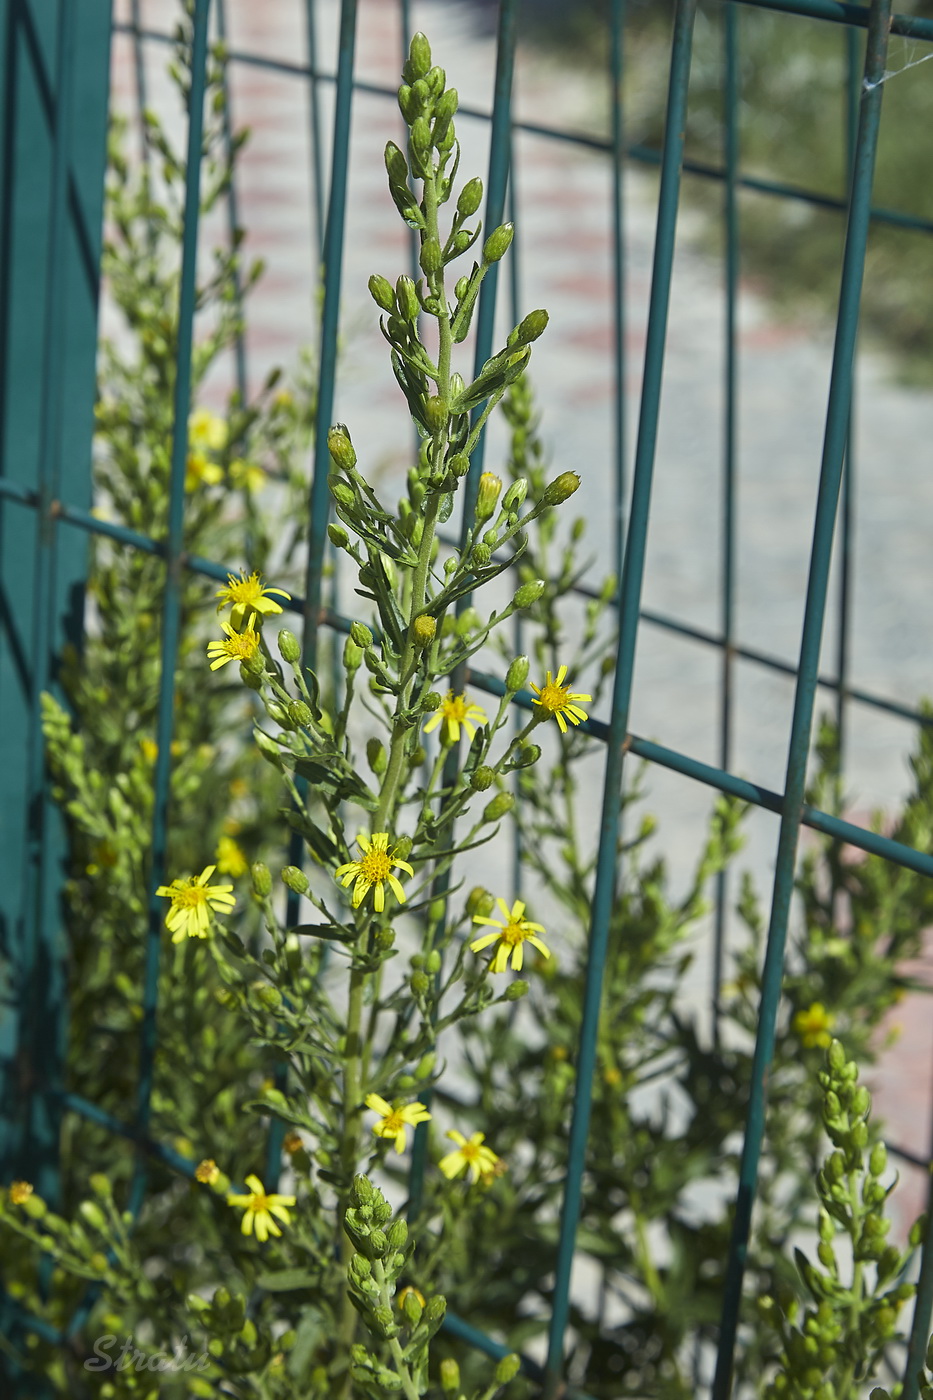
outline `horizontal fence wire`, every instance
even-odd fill
[[[890,0],[874,0],[870,9],[824,0],[735,0],[742,4],[869,30],[865,82],[849,81],[849,94],[860,93],[861,110],[849,199],[836,199],[784,183],[747,177],[740,173],[736,127],[738,64],[735,4],[725,5],[726,143],[722,167],[683,160],[683,138],[696,0],[677,0],[664,146],[661,152],[625,143],[621,107],[623,0],[612,0],[613,131],[609,140],[511,119],[508,91],[497,92],[489,187],[505,196],[511,132],[519,131],[606,151],[614,160],[617,412],[614,447],[620,630],[611,721],[588,720],[579,728],[608,747],[581,1043],[546,1364],[543,1370],[526,1359],[526,1368],[551,1400],[561,1385],[576,1226],[581,1199],[598,1008],[614,882],[623,763],[627,752],[780,816],[781,824],[750,1109],[713,1397],[724,1400],[731,1391],[732,1360],[757,1159],[764,1127],[764,1081],[772,1045],[799,828],[803,826],[924,875],[933,875],[933,856],[804,803],[803,794],[816,686],[911,721],[930,722],[928,714],[847,684],[843,635],[837,679],[818,674],[817,661],[827,598],[830,552],[847,444],[858,309],[868,227],[871,220],[933,233],[933,222],[870,204],[888,33],[933,42],[933,20],[890,14]],[[739,258],[737,195],[746,189],[849,214],[849,220],[803,638],[798,666],[736,643],[734,636],[736,310]],[[726,389],[724,417],[722,608],[718,635],[641,607],[641,596],[679,195],[684,173],[722,181],[726,237]],[[182,570],[224,582],[228,566],[185,554],[182,543],[201,137],[209,0],[194,0],[194,37],[169,528],[166,540],[157,541],[61,501],[45,481],[35,493],[0,479],[0,496],[45,517],[166,559],[166,585],[155,792],[152,888],[162,879],[172,726],[171,702]],[[315,661],[318,627],[348,633],[350,620],[322,602],[322,569],[328,500],[326,431],[333,407],[351,109],[354,90],[396,98],[393,90],[353,79],[356,0],[342,2],[339,57],[336,74],[319,71],[314,44],[313,0],[308,0],[309,63],[288,63],[230,49],[227,59],[310,79],[316,105],[318,83],[337,85],[330,189],[323,232],[324,292],[320,349],[320,413],[309,501],[312,535],[305,594],[285,605],[304,617],[305,664]],[[642,623],[673,630],[722,652],[720,765],[709,765],[628,732],[636,637]],[[649,321],[629,517],[623,537],[625,434],[622,381],[624,302],[622,159],[661,165],[661,182]],[[775,793],[730,772],[732,670],[739,659],[797,678],[785,791]],[[125,1125],[77,1094],[61,1094],[61,1106],[107,1129],[182,1175],[192,1175],[192,1163],[148,1136],[160,921],[150,900],[140,1082],[133,1121]],[[904,1397],[913,1400],[909,1367],[919,1365],[933,1294],[933,1251],[925,1247]],[[493,1357],[505,1349],[457,1317],[447,1316],[447,1330]],[[137,1212],[145,1198],[145,1167],[138,1155],[129,1208]],[[477,322],[491,348],[494,278]],[[173,37],[135,24],[115,26],[141,40],[173,43]],[[491,694],[505,693],[500,679],[474,669],[469,683]],[[313,148],[319,231],[323,221],[320,148]],[[502,0],[501,24],[514,20],[515,0]],[[525,691],[514,698],[519,708],[531,709],[535,697]],[[55,1332],[39,1318],[27,1323],[46,1338]],[[489,113],[461,107],[460,115],[489,121]],[[472,491],[482,465],[481,446],[468,487]],[[245,382],[245,361],[237,359],[238,381]]]

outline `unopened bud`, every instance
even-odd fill
[[[415,997],[421,998],[427,995],[430,989],[431,981],[430,977],[423,971],[415,971],[412,975],[410,981],[411,990]]]
[[[440,1363],[439,1369],[441,1386],[445,1394],[456,1395],[460,1392],[461,1382],[459,1364],[452,1358],[444,1358]]]
[[[440,396],[432,395],[427,398],[424,407],[424,414],[426,425],[431,433],[441,432],[446,428],[449,417],[449,412],[446,402]]]
[[[261,1005],[270,1010],[276,1010],[281,1005],[282,999],[281,993],[277,988],[266,983],[260,983],[256,988],[256,996]]]
[[[493,769],[485,764],[474,769],[470,776],[470,786],[475,791],[485,791],[491,786],[495,778],[495,773]]]
[[[301,646],[296,636],[288,629],[281,629],[278,635],[278,647],[283,660],[291,664],[299,662],[301,655]]]
[[[437,627],[436,618],[426,614],[422,614],[414,619],[412,626],[412,634],[416,645],[423,648],[429,646],[435,638]]]
[[[508,669],[505,682],[507,692],[514,693],[522,689],[526,684],[529,673],[529,659],[527,655],[520,655],[513,660]]]
[[[425,696],[421,707],[423,712],[427,713],[439,709],[443,702],[443,698],[439,692],[431,691]]]
[[[479,483],[475,511],[475,521],[480,523],[490,518],[494,512],[502,489],[502,480],[492,472],[482,472]]]
[[[348,509],[354,507],[356,503],[356,496],[351,486],[335,473],[328,473],[328,487],[336,503]]]
[[[492,822],[500,820],[510,812],[514,805],[514,796],[508,792],[500,792],[488,803],[483,813],[483,822]]]
[[[496,228],[485,241],[483,252],[483,261],[488,264],[499,261],[504,255],[510,246],[515,229],[511,223],[506,223]]]
[[[345,471],[351,471],[356,464],[357,456],[353,448],[347,428],[341,424],[337,424],[328,431],[328,446],[331,457],[339,468]]]
[[[545,581],[539,579],[521,585],[513,596],[513,605],[519,609],[525,609],[533,605],[542,595],[546,586]]]
[[[368,626],[358,621],[354,621],[351,625],[350,631],[350,635],[353,641],[360,647],[364,649],[373,646],[373,635]]]
[[[542,497],[542,504],[546,506],[555,506],[561,504],[577,491],[580,485],[580,478],[577,473],[570,471],[560,474],[555,480],[548,485]]]
[[[447,464],[448,470],[454,475],[458,477],[463,477],[468,473],[470,464],[469,457],[464,453],[457,453],[448,459]]]
[[[369,290],[375,301],[384,311],[392,312],[395,308],[395,300],[391,285],[387,279],[374,273],[369,279],[368,284]]]
[[[349,672],[354,672],[359,669],[363,659],[363,649],[354,641],[352,637],[348,637],[344,647],[343,660],[344,668]]]
[[[537,762],[541,756],[541,749],[539,745],[535,744],[525,744],[521,748],[514,761],[516,767],[523,768],[531,766]]]
[[[472,215],[479,209],[483,196],[483,187],[482,180],[478,177],[473,177],[464,185],[457,202],[458,213],[465,218]]]
[[[409,58],[406,68],[405,76],[409,83],[424,77],[432,67],[432,57],[429,41],[423,33],[417,32],[411,39],[409,51]]]
[[[492,894],[482,886],[475,886],[470,892],[466,901],[466,912],[471,918],[475,916],[488,917],[492,912],[495,906],[495,900]]]
[[[884,1143],[878,1142],[872,1149],[869,1160],[869,1170],[872,1176],[876,1177],[880,1177],[885,1171],[887,1163],[887,1151]]]
[[[429,235],[424,241],[421,247],[419,259],[422,270],[429,276],[439,271],[443,263],[441,247],[437,239]]]
[[[505,1385],[512,1381],[518,1373],[521,1367],[521,1359],[517,1354],[511,1353],[499,1362],[494,1373],[496,1382],[500,1385]]]
[[[262,862],[254,862],[251,868],[251,877],[253,890],[258,897],[265,898],[271,894],[272,886],[272,879],[271,874],[266,864]]]
[[[281,878],[288,888],[299,895],[304,895],[310,887],[306,874],[298,867],[290,865],[284,868],[281,873]]]
[[[519,979],[510,984],[506,990],[506,1000],[513,1002],[517,1001],[526,996],[529,990],[529,982]]]
[[[491,557],[491,550],[488,544],[481,542],[474,546],[470,555],[470,564],[475,569],[485,568],[489,564]]]
[[[528,483],[525,478],[519,478],[510,485],[503,498],[502,505],[503,509],[508,511],[517,510],[524,501],[527,493]]]
[[[371,769],[377,776],[385,771],[387,764],[386,752],[383,743],[376,737],[371,737],[367,742],[366,749],[368,762]]]
[[[346,549],[349,543],[349,535],[344,527],[334,522],[330,522],[327,527],[328,535],[333,545],[337,548]]]
[[[549,317],[547,311],[542,308],[529,313],[515,330],[514,335],[516,344],[529,344],[541,336],[548,325]]]

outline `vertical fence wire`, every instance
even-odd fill
[[[645,357],[632,492],[621,583],[619,642],[606,763],[581,1031],[577,1059],[574,1101],[563,1198],[544,1391],[545,1400],[555,1400],[561,1380],[564,1339],[569,1316],[571,1278],[586,1159],[601,992],[616,885],[620,794],[643,580],[648,519],[658,427],[663,366],[683,154],[687,96],[697,0],[678,0],[675,16]]]
[[[165,877],[175,682],[180,626],[185,480],[192,373],[193,332],[196,303],[197,258],[207,58],[207,37],[210,0],[195,0],[192,19],[191,83],[188,101],[188,128],[182,254],[178,311],[176,375],[173,396],[173,425],[168,525],[164,547],[165,569],[156,742],[150,881],[135,1126],[140,1137],[147,1132],[150,1117],[156,1040],[156,1019],[163,916],[155,890]],[[127,1207],[135,1216],[143,1201],[147,1174],[144,1158],[138,1154]]]
[[[735,1213],[726,1272],[720,1341],[713,1387],[713,1400],[726,1400],[731,1390],[733,1360],[758,1167],[765,1126],[766,1080],[773,1049],[805,786],[820,648],[826,605],[833,536],[846,443],[861,292],[866,251],[892,0],[872,0],[838,311],[815,522],[784,793],[745,1136],[743,1146]]]

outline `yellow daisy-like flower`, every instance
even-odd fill
[[[366,1098],[365,1103],[368,1108],[380,1115],[380,1119],[373,1127],[373,1132],[377,1137],[394,1139],[396,1152],[400,1155],[406,1148],[406,1129],[430,1120],[431,1114],[421,1102],[414,1102],[404,1105],[392,1105],[379,1095],[371,1092]]]
[[[389,853],[388,846],[389,838],[388,833],[383,832],[370,835],[360,834],[356,839],[363,856],[358,860],[344,863],[335,870],[335,876],[346,888],[355,880],[351,901],[353,908],[358,908],[372,887],[374,908],[378,912],[382,912],[385,906],[385,884],[388,883],[400,903],[405,902],[405,894],[400,882],[393,872],[393,868],[403,869],[410,877],[414,873],[411,865]]]
[[[236,879],[247,873],[249,869],[249,863],[245,854],[237,842],[230,835],[222,835],[219,839],[216,851],[216,868],[220,873],[229,875]]]
[[[263,489],[267,480],[267,474],[261,466],[238,457],[230,463],[230,478],[234,487],[251,493],[255,493]]]
[[[33,1185],[26,1181],[18,1180],[11,1183],[8,1194],[10,1202],[15,1205],[22,1205],[33,1195],[34,1189]]]
[[[191,493],[201,485],[208,486],[219,485],[223,480],[224,474],[222,469],[217,463],[213,462],[201,451],[196,450],[189,452],[186,461],[185,484],[185,491]]]
[[[490,966],[492,973],[506,972],[510,958],[513,971],[520,971],[523,965],[524,943],[529,942],[546,958],[550,958],[550,951],[536,935],[545,931],[542,925],[524,919],[525,903],[520,900],[514,901],[511,911],[500,897],[496,902],[504,917],[504,921],[473,915],[473,923],[490,926],[498,931],[480,936],[470,944],[471,951],[479,951],[494,942],[498,944]]]
[[[254,613],[269,615],[281,614],[283,609],[270,595],[276,594],[288,600],[291,595],[280,589],[266,587],[258,573],[254,572],[248,575],[242,570],[240,576],[229,574],[227,585],[219,590],[215,596],[219,597],[218,611],[232,603],[231,622],[235,628],[239,628],[245,616]]]
[[[226,447],[228,439],[228,429],[226,421],[204,408],[198,408],[190,415],[188,424],[189,434],[189,441],[193,446],[219,452]]]
[[[256,1175],[252,1174],[246,1177],[247,1195],[227,1195],[227,1204],[241,1208],[245,1211],[241,1227],[242,1233],[247,1236],[255,1232],[256,1239],[263,1243],[270,1235],[281,1236],[282,1232],[272,1216],[287,1224],[291,1223],[287,1208],[295,1205],[295,1196],[266,1193],[261,1181]]]
[[[827,1048],[831,1042],[831,1030],[835,1022],[835,1016],[827,1010],[821,1002],[814,1002],[807,1009],[797,1012],[793,1019],[792,1028],[800,1038],[804,1048]]]
[[[198,1182],[210,1185],[214,1184],[218,1179],[220,1175],[220,1171],[216,1163],[213,1159],[203,1159],[195,1169],[195,1177]]]
[[[553,681],[551,670],[547,671],[544,685],[540,689],[532,683],[531,688],[538,697],[534,703],[540,707],[545,718],[555,715],[562,734],[567,732],[567,718],[574,726],[587,719],[587,715],[576,702],[589,702],[592,698],[589,694],[575,693],[563,685],[568,668],[561,665]]]
[[[247,620],[246,628],[241,632],[223,620],[220,625],[226,634],[226,639],[213,641],[208,644],[207,655],[212,658],[210,669],[215,670],[233,660],[243,662],[253,657],[259,649],[260,637],[254,626],[255,614],[251,612]]]
[[[487,717],[484,711],[479,705],[467,701],[465,694],[457,695],[451,690],[423,729],[426,734],[443,722],[442,738],[445,743],[454,744],[459,741],[461,724],[465,728],[470,741],[474,736],[475,731],[474,724],[487,724]]]
[[[173,934],[172,942],[181,942],[186,936],[205,938],[209,931],[212,909],[228,914],[236,904],[231,885],[210,886],[208,882],[215,869],[212,864],[204,868],[200,876],[173,880],[171,885],[157,887],[156,895],[171,899],[171,907],[166,917],[166,925]]]
[[[476,1184],[484,1177],[492,1177],[500,1159],[490,1148],[484,1145],[485,1135],[480,1132],[475,1133],[468,1139],[456,1129],[450,1131],[445,1135],[457,1144],[456,1149],[443,1157],[439,1163],[440,1170],[447,1178],[452,1180],[469,1168],[472,1183]]]

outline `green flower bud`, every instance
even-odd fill
[[[527,493],[528,481],[524,478],[519,478],[510,485],[505,494],[502,501],[502,508],[507,511],[513,511],[518,509],[524,501]]]
[[[529,982],[519,979],[510,984],[506,990],[506,999],[512,1003],[524,997],[529,991]]]
[[[517,1354],[511,1353],[502,1359],[498,1364],[494,1373],[496,1382],[500,1385],[505,1385],[512,1381],[518,1373],[521,1367],[521,1359]]]
[[[539,745],[535,744],[523,744],[514,760],[515,767],[524,768],[532,766],[537,763],[541,756],[541,749]]]
[[[354,468],[357,461],[357,456],[351,442],[348,430],[343,424],[336,424],[328,431],[328,446],[331,457],[339,468],[348,472]]]
[[[475,914],[481,917],[488,917],[492,912],[495,906],[494,896],[482,886],[475,886],[470,892],[466,901],[466,914],[472,918]]]
[[[481,475],[478,488],[475,512],[475,519],[477,523],[481,523],[490,518],[494,512],[502,489],[502,480],[492,472],[484,471]]]
[[[436,619],[426,614],[422,614],[415,618],[412,627],[412,634],[415,644],[422,648],[429,646],[434,640],[437,629]]]
[[[418,96],[414,91],[411,85],[404,83],[399,87],[397,94],[398,105],[406,123],[409,127],[421,112],[421,104]]]
[[[484,568],[489,564],[491,557],[491,551],[489,545],[481,542],[473,547],[470,556],[470,564],[475,569],[480,569]]]
[[[437,710],[443,702],[443,697],[437,691],[430,691],[424,698],[422,705],[422,712],[426,713]]]
[[[329,473],[328,478],[328,487],[336,503],[347,509],[355,508],[356,498],[354,490],[348,483],[334,473]]]
[[[855,1091],[852,1097],[851,1106],[851,1112],[860,1117],[864,1117],[869,1113],[871,1106],[871,1098],[868,1090],[863,1086],[859,1086]]]
[[[887,1164],[887,1151],[884,1143],[878,1142],[872,1149],[869,1160],[869,1171],[873,1177],[879,1177],[884,1174]]]
[[[428,236],[422,244],[419,257],[420,265],[425,274],[429,276],[439,271],[443,265],[442,250],[436,237]]]
[[[521,322],[514,332],[515,342],[522,345],[529,344],[541,336],[548,325],[549,317],[546,310],[539,309],[529,313]]]
[[[483,813],[483,822],[492,822],[500,820],[510,812],[514,805],[514,796],[509,792],[500,792],[488,803]]]
[[[276,1010],[281,1004],[282,1000],[282,996],[277,988],[266,983],[260,983],[256,989],[256,995],[259,1002],[265,1007],[270,1010]]]
[[[405,1294],[402,1307],[406,1320],[410,1326],[415,1327],[420,1322],[423,1310],[422,1304],[413,1289],[409,1289]]]
[[[514,233],[514,227],[510,222],[496,228],[485,241],[483,252],[483,260],[487,264],[499,261],[507,251],[511,243]]]
[[[425,422],[431,434],[443,431],[446,427],[449,419],[449,412],[446,402],[440,396],[432,395],[425,400],[424,411]]]
[[[333,545],[338,548],[346,549],[349,544],[349,534],[342,526],[334,522],[330,522],[327,527],[328,535]]]
[[[428,1300],[426,1305],[424,1314],[425,1320],[429,1325],[434,1325],[435,1329],[441,1324],[446,1312],[446,1301],[444,1297],[439,1295],[435,1295]]]
[[[250,675],[258,678],[263,676],[265,672],[265,657],[261,651],[259,649],[241,662],[241,672],[245,670]]]
[[[387,279],[374,273],[368,280],[369,290],[375,301],[384,311],[392,312],[395,308],[395,300],[391,285]]]
[[[411,991],[416,998],[423,998],[429,992],[431,984],[431,978],[423,971],[415,971],[412,975],[410,981]]]
[[[845,1053],[842,1045],[838,1040],[833,1039],[827,1051],[827,1063],[830,1071],[833,1075],[838,1077],[841,1073],[845,1065]]]
[[[475,791],[485,791],[491,786],[495,778],[495,773],[493,769],[485,764],[474,769],[470,777],[470,786]]]
[[[402,275],[397,279],[394,298],[399,318],[404,322],[412,323],[417,320],[420,310],[415,285],[410,277]]]
[[[296,636],[288,629],[281,629],[278,634],[278,646],[280,654],[287,663],[293,664],[299,662],[301,657],[301,646]]]
[[[363,649],[354,641],[352,637],[348,637],[345,644],[343,656],[343,665],[347,672],[354,672],[359,669],[363,659]]]
[[[457,1395],[460,1390],[461,1382],[459,1364],[452,1358],[444,1358],[440,1363],[439,1371],[442,1390],[447,1394]]]
[[[373,646],[373,635],[369,627],[363,623],[355,620],[351,625],[350,631],[350,635],[357,645],[364,649]]]
[[[461,478],[468,473],[470,464],[469,457],[463,453],[457,453],[448,459],[447,464],[448,470],[457,477]]]
[[[96,1172],[89,1177],[89,1184],[96,1195],[102,1199],[107,1200],[112,1197],[112,1187],[108,1177],[104,1173]]]
[[[298,867],[289,865],[282,870],[281,877],[286,886],[294,892],[300,895],[304,895],[310,887],[309,881],[305,873]]]
[[[93,1228],[100,1231],[106,1227],[106,1217],[100,1206],[94,1201],[86,1200],[79,1203],[79,1212],[84,1219]]]
[[[505,682],[506,688],[509,693],[515,693],[523,688],[527,681],[529,673],[529,659],[527,655],[520,655],[513,660],[508,669]]]
[[[550,507],[558,505],[568,499],[580,487],[580,478],[577,473],[569,471],[560,474],[555,480],[548,485],[542,497],[542,504]]]
[[[483,196],[483,183],[479,177],[473,177],[464,185],[457,202],[457,210],[460,215],[465,218],[472,216],[479,209]],[[457,297],[462,296],[461,292],[457,290]]]
[[[423,1056],[415,1070],[415,1079],[422,1080],[429,1078],[433,1071],[436,1063],[436,1052],[430,1051]]]
[[[867,1124],[863,1121],[859,1121],[852,1125],[850,1136],[850,1140],[853,1147],[861,1152],[867,1145],[869,1136]]]
[[[432,135],[433,144],[439,149],[441,149],[457,110],[459,102],[459,96],[456,88],[450,88],[440,94],[435,107]]]
[[[429,41],[423,33],[417,32],[411,39],[409,51],[409,57],[404,72],[407,81],[412,82],[417,79],[422,78],[428,73],[432,65],[432,57]]]
[[[375,775],[379,775],[385,771],[387,764],[387,758],[384,746],[379,737],[371,737],[367,742],[366,748],[368,764]]]
[[[251,877],[254,893],[260,898],[267,898],[272,892],[272,877],[267,865],[262,862],[254,862],[251,868]]]
[[[539,579],[520,586],[514,595],[513,600],[514,606],[519,609],[525,609],[532,606],[542,595],[546,586],[545,581]]]
[[[409,172],[407,160],[399,147],[394,142],[389,141],[386,146],[384,156],[385,164],[390,184],[399,187],[406,186]]]
[[[311,722],[313,718],[312,712],[309,706],[303,700],[292,700],[288,706],[288,714],[291,721],[294,726],[299,728],[308,726]]]
[[[428,954],[425,961],[425,967],[427,972],[435,976],[441,971],[442,963],[441,953],[437,949],[432,949]]]

